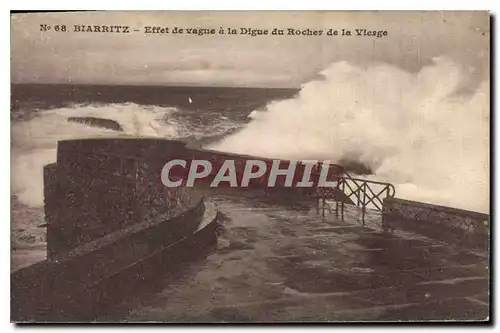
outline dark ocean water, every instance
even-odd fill
[[[263,107],[272,100],[279,100],[293,96],[298,91],[289,89],[232,88],[210,87],[164,87],[73,85],[11,85],[12,152],[11,157],[12,241],[13,254],[13,268],[43,259],[45,254],[45,229],[38,226],[43,224],[43,165],[56,161],[57,140],[89,137],[130,135],[137,136],[151,136],[185,140],[202,144],[214,142],[236,131],[249,121],[248,116],[252,111]],[[69,117],[91,117],[109,119],[119,124],[123,131],[117,131],[88,124],[69,122]]]
[[[33,85],[13,85],[11,97],[12,107],[11,117],[13,121],[26,120],[32,118],[39,112],[70,107],[75,108],[90,105],[97,105],[101,106],[134,104],[138,106],[165,108],[174,108],[181,112],[175,113],[175,118],[186,121],[186,126],[200,126],[209,127],[221,119],[227,118],[237,123],[245,123],[250,112],[265,106],[269,101],[289,98],[298,92],[294,89],[242,88],[208,87],[169,87],[147,86],[56,85]],[[81,110],[82,115],[86,112]],[[141,111],[139,107],[137,112]]]

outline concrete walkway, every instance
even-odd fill
[[[488,295],[489,273],[487,254],[471,252],[418,235],[397,230],[387,234],[379,228],[380,216],[372,213],[366,226],[362,227],[357,218],[360,213],[354,207],[347,211],[345,221],[336,220],[335,214],[327,213],[323,219],[311,205],[300,204],[284,206],[257,199],[220,196],[212,199],[223,213],[218,248],[205,259],[191,264],[180,271],[177,277],[164,280],[162,290],[141,296],[121,305],[129,314],[126,319],[136,321],[199,322],[224,322],[366,321],[433,320],[485,320],[488,315]],[[114,319],[124,320],[123,313]]]

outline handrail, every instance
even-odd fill
[[[366,181],[370,183],[382,185],[388,185],[393,188],[393,193],[395,193],[395,189],[393,185],[391,183],[376,181],[367,179],[353,178],[350,174],[345,171],[344,172],[344,176],[347,176],[342,178],[346,178],[350,180],[362,181]]]
[[[395,186],[389,183],[365,179],[353,178],[346,172],[344,172],[344,176],[337,178],[337,184],[335,188],[331,188],[342,192],[357,206],[361,207],[362,211],[362,221],[364,225],[366,207],[371,204],[377,211],[382,211],[383,207],[383,199],[395,196]],[[345,201],[336,199],[336,213],[338,213],[338,203],[341,202],[341,215],[343,220]],[[373,189],[374,185],[383,187],[379,190]],[[324,203],[326,196],[324,195],[325,191],[324,190],[322,197]]]

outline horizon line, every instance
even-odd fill
[[[189,85],[155,84],[136,84],[118,83],[120,84],[112,83],[57,83],[47,82],[43,83],[37,82],[10,82],[10,85],[48,85],[57,86],[55,85],[64,86],[101,86],[132,87],[154,87],[177,88],[215,88],[254,89],[279,89],[296,90],[300,90],[302,87],[290,87],[268,86],[241,86],[207,85]]]

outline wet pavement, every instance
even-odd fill
[[[134,297],[115,307],[113,313],[99,319],[108,320],[186,322],[249,322],[345,321],[454,320],[485,320],[488,316],[489,289],[488,254],[473,252],[428,238],[399,230],[384,232],[380,226],[381,217],[379,213],[370,213],[364,227],[359,220],[362,213],[354,207],[347,209],[344,221],[337,219],[334,212],[328,210],[323,217],[312,204],[287,204],[254,198],[220,196],[210,198],[222,213],[218,247],[204,258],[183,267],[172,277],[158,277],[160,288]]]

